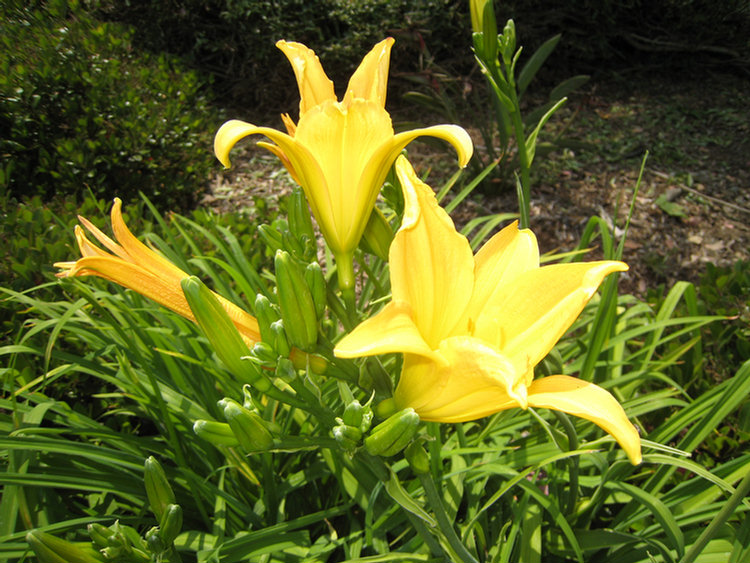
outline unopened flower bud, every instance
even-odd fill
[[[365,447],[370,455],[380,455],[387,457],[394,455],[405,447],[417,432],[420,420],[413,408],[406,408],[396,413],[374,428],[364,442]]]
[[[144,480],[146,492],[150,507],[157,520],[161,519],[167,506],[176,502],[174,493],[159,462],[152,455],[146,459],[144,466]]]

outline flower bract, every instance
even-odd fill
[[[115,199],[111,212],[111,222],[116,241],[110,238],[85,218],[79,216],[79,221],[109,252],[90,242],[81,226],[76,226],[75,234],[82,257],[76,261],[56,263],[55,266],[62,269],[57,277],[68,277],[94,275],[112,281],[141,294],[193,321],[195,318],[182,291],[181,282],[188,274],[138,240],[127,227],[122,216],[120,199]],[[249,345],[260,340],[259,328],[255,318],[223,297],[215,295],[244,339]]]
[[[389,113],[385,110],[386,89],[392,39],[388,38],[377,44],[365,57],[351,78],[342,100],[337,100],[333,85],[314,52],[302,44],[284,41],[277,43],[293,67],[300,93],[299,119],[296,125],[288,115],[282,116],[287,132],[235,120],[227,122],[217,132],[214,145],[216,156],[226,167],[230,167],[229,152],[239,140],[249,135],[260,134],[271,140],[257,143],[279,157],[292,176],[302,187],[323,235],[336,258],[341,287],[353,287],[352,255],[360,240],[382,184],[392,164],[406,145],[419,136],[431,136],[447,140],[457,151],[460,166],[465,166],[473,153],[472,141],[465,130],[455,125],[440,125],[406,131],[395,134]]]
[[[392,299],[379,313],[361,323],[338,343],[334,352],[341,358],[390,353],[404,353],[404,364],[394,397],[398,409],[413,408],[423,421],[466,422],[514,407],[541,407],[557,410],[592,421],[614,437],[634,464],[641,460],[639,434],[616,399],[604,388],[568,375],[554,375],[534,380],[533,370],[568,329],[608,274],[628,269],[624,263],[616,261],[556,264],[540,267],[538,245],[532,232],[512,224],[493,236],[474,256],[466,238],[456,231],[448,214],[439,206],[431,189],[419,180],[407,160],[400,156],[395,167],[404,192],[405,208],[402,224],[390,248],[389,259]]]

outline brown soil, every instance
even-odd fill
[[[724,76],[720,85],[716,81],[692,82],[639,81],[633,86],[598,84],[568,102],[546,129],[544,141],[564,131],[563,139],[575,139],[577,149],[560,149],[539,160],[532,189],[531,222],[543,252],[564,251],[575,248],[590,217],[602,216],[620,236],[630,207],[644,152],[650,152],[635,203],[623,258],[632,268],[622,279],[624,289],[641,295],[660,284],[668,286],[679,280],[697,281],[708,263],[726,266],[738,260],[750,260],[750,96],[747,80]],[[256,197],[264,198],[273,206],[293,183],[274,157],[247,141],[232,152],[235,168],[218,174],[204,203],[220,210],[252,207]],[[515,193],[498,178],[458,207],[453,218],[460,224],[474,216],[516,211]],[[408,152],[420,174],[431,168],[429,183],[437,188],[455,170],[452,150],[413,143]],[[476,128],[468,127],[480,152],[481,136]],[[595,248],[589,259],[599,257]]]

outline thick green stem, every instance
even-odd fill
[[[680,561],[680,563],[693,563],[710,541],[717,533],[727,520],[733,515],[736,508],[750,492],[750,470],[745,475],[733,494],[714,518],[686,553]]]
[[[478,563],[477,559],[472,555],[461,541],[456,532],[445,510],[442,500],[433,480],[429,473],[419,475],[426,497],[434,512],[440,530],[452,549],[463,563]]]
[[[512,81],[512,77],[509,77],[511,81],[509,91],[509,97],[513,105],[512,119],[519,160],[519,166],[521,174],[520,180],[519,203],[519,228],[524,229],[530,227],[530,188],[531,184],[530,173],[530,164],[527,148],[519,101],[516,92],[515,85]]]
[[[334,252],[334,256],[336,263],[338,281],[339,285],[347,311],[350,316],[355,313],[356,302],[355,285],[355,279],[353,263],[353,256],[352,252],[342,253],[338,253]]]

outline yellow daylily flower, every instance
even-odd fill
[[[337,100],[332,82],[326,75],[318,58],[312,50],[299,43],[280,41],[276,45],[286,55],[294,70],[300,93],[299,121],[296,125],[288,115],[282,116],[287,133],[237,120],[227,121],[217,132],[214,144],[215,154],[225,167],[230,167],[229,152],[239,140],[249,135],[260,134],[273,141],[257,143],[279,157],[292,176],[302,187],[323,235],[335,256],[342,288],[350,290],[353,286],[352,256],[360,240],[388,171],[398,155],[411,141],[420,136],[432,136],[446,140],[456,148],[461,167],[468,163],[473,151],[471,139],[464,129],[455,125],[439,125],[395,134],[389,113],[384,109],[390,53],[394,39],[388,38],[377,44],[365,57],[351,78],[342,101]]]
[[[94,275],[114,282],[143,295],[195,322],[195,318],[182,291],[181,281],[189,275],[138,240],[127,227],[122,217],[121,200],[116,198],[111,211],[111,222],[116,242],[83,217],[78,217],[80,222],[110,253],[91,243],[80,226],[75,226],[75,234],[82,257],[74,262],[61,262],[54,265],[63,270],[57,274],[58,278]],[[261,340],[258,324],[254,317],[226,299],[215,294],[245,341],[250,345]]]
[[[532,232],[512,224],[493,236],[474,257],[467,239],[456,231],[448,214],[439,206],[431,189],[419,180],[406,159],[400,156],[395,166],[404,191],[405,209],[402,224],[391,245],[389,257],[392,299],[379,313],[363,322],[336,345],[335,355],[347,358],[388,353],[404,353],[404,364],[394,397],[398,409],[412,407],[424,421],[459,422],[477,419],[510,408],[542,407],[557,410],[592,421],[617,439],[634,465],[641,461],[639,434],[611,393],[589,382],[565,375],[555,375],[533,380],[533,370],[575,320],[607,274],[628,269],[623,262],[607,261],[548,265],[540,268],[538,245]]]

